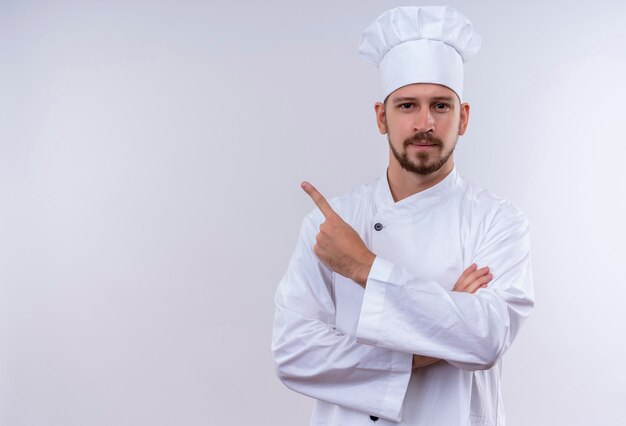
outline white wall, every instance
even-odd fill
[[[330,198],[381,174],[387,161],[386,140],[376,133],[372,105],[378,96],[376,69],[358,58],[356,47],[360,32],[384,9],[412,2],[386,1],[244,2],[176,1],[1,1],[0,8],[0,425],[94,425],[307,424],[312,402],[287,390],[275,378],[269,349],[275,288],[287,265],[303,215],[313,207],[297,184],[308,178]],[[461,139],[456,158],[461,174],[520,204],[532,224],[537,308],[504,361],[504,389],[509,425],[619,425],[626,414],[624,314],[626,249],[624,155],[626,8],[623,2],[602,0],[591,3],[525,1],[449,1],[470,19],[483,38],[483,49],[466,68],[466,95],[472,106],[469,133]]]

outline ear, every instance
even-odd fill
[[[386,115],[385,108],[384,104],[380,102],[375,102],[374,107],[376,116],[377,126],[381,134],[387,134]]]
[[[470,112],[470,105],[467,103],[462,103],[460,106],[460,117],[459,130],[458,134],[463,135],[466,131],[468,124]]]

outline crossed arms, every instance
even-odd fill
[[[530,277],[527,225],[524,220],[506,212],[489,229],[489,234],[475,254],[475,263],[492,266],[497,273],[494,278],[487,269],[472,265],[459,277],[451,293],[437,282],[417,279],[404,269],[370,252],[354,229],[344,222],[323,198],[303,185],[324,216],[315,211],[304,220],[297,246],[276,295],[276,314],[272,347],[278,375],[285,385],[296,391],[324,401],[391,419],[399,418],[408,380],[413,368],[423,368],[442,359],[456,367],[467,370],[490,368],[511,344],[522,322],[532,308],[532,285]],[[365,288],[365,297],[385,291],[386,309],[380,311],[364,302],[356,336],[342,333],[335,329],[335,304],[333,298],[333,272],[351,279]]]
[[[313,251],[322,262],[333,271],[351,279],[364,288],[373,263],[376,256],[366,246],[356,231],[349,225],[335,212],[322,194],[309,183],[304,182],[302,187],[311,198],[326,219],[320,226],[319,232],[316,237],[316,243],[313,247]],[[493,276],[489,271],[489,267],[478,268],[475,262],[464,271],[455,284],[453,291],[475,293],[478,289],[487,287]],[[441,359],[414,354],[412,365],[414,369],[429,366],[439,361]]]

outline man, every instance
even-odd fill
[[[382,178],[329,202],[309,183],[301,185],[317,206],[303,222],[297,247],[276,294],[276,312],[272,348],[279,378],[291,389],[317,399],[311,425],[505,425],[500,386],[501,359],[534,305],[527,220],[515,205],[471,184],[460,176],[454,165],[453,153],[457,138],[467,130],[470,106],[462,101],[463,65],[479,48],[480,40],[465,17],[449,7],[404,7],[385,12],[362,34],[360,54],[380,67],[384,101],[375,104],[377,125],[389,142],[389,166]]]

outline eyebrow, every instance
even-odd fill
[[[395,104],[402,103],[410,101],[413,102],[417,100],[417,98],[411,97],[398,97],[400,98],[396,98],[391,101]],[[435,96],[437,97],[430,98],[430,100],[435,101],[441,101],[454,102],[454,98],[450,96]]]

